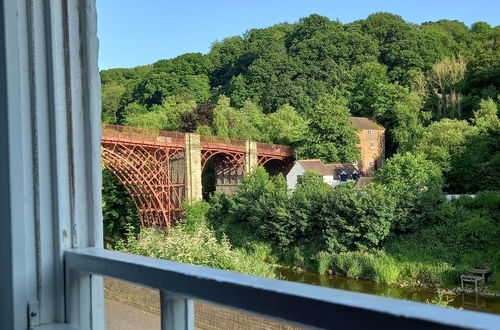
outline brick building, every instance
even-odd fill
[[[363,175],[371,175],[376,170],[382,166],[385,160],[385,128],[372,119],[363,117],[351,117],[352,125],[358,129],[357,134],[360,140],[359,146],[361,158],[355,163]]]

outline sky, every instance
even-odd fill
[[[100,41],[99,66],[101,70],[120,67],[132,67],[153,63],[161,59],[173,58],[184,53],[193,52],[207,53],[212,43],[231,36],[240,35],[253,28],[262,28],[284,22],[293,23],[314,13],[345,23],[365,18],[372,13],[384,11],[402,16],[407,22],[418,23],[442,19],[459,20],[470,26],[473,22],[484,21],[493,26],[500,25],[500,0],[245,0],[97,0],[98,34]]]

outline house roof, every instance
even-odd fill
[[[325,165],[321,160],[317,159],[308,159],[304,160],[298,160],[297,162],[301,164],[304,168],[306,171],[310,171],[318,173],[323,176],[329,176],[333,175],[333,172],[328,168]]]
[[[325,167],[331,172],[329,173],[333,173],[335,179],[340,179],[340,174],[344,169],[351,177],[352,173],[356,170],[359,174],[359,169],[354,165],[351,163],[347,163],[341,164],[343,163],[340,163],[336,164],[325,164]]]
[[[352,125],[363,130],[369,130],[367,129],[374,130],[384,130],[386,129],[374,120],[370,118],[364,117],[350,117]]]

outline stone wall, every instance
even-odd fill
[[[237,329],[253,330],[257,329],[276,330],[285,330],[300,329],[295,327],[235,310],[221,307],[207,303],[195,302],[195,328],[200,330]],[[151,289],[126,282],[108,278],[104,278],[104,289],[106,298],[123,303],[148,312],[159,315],[160,311],[158,290]]]

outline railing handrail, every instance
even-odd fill
[[[79,248],[65,251],[65,265],[68,275],[70,270],[111,277],[158,289],[178,296],[200,300],[244,311],[301,326],[321,328],[346,328],[457,329],[461,328],[494,329],[500,325],[500,316],[470,311],[464,311],[425,304],[304,284],[264,278],[198,266],[95,248]]]
[[[186,133],[174,131],[168,131],[127,126],[111,124],[102,124],[102,138],[107,140],[120,139],[137,140],[149,144],[163,144],[184,146],[184,138]],[[207,146],[211,146],[216,145],[217,147],[231,149],[240,149],[244,150],[246,145],[246,140],[241,139],[210,135],[200,135],[200,144]],[[258,152],[262,154],[280,154],[286,156],[293,156],[293,151],[291,147],[284,145],[274,144],[262,142],[256,142]]]

